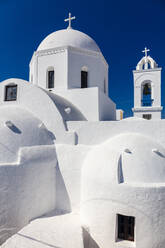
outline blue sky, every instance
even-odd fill
[[[131,109],[133,106],[133,82],[132,71],[143,55],[141,52],[146,45],[151,50],[150,54],[162,69],[162,105],[165,106],[165,26],[165,0],[119,0],[104,0],[100,1],[86,0],[81,1],[71,0],[1,0],[0,3],[0,28],[1,32],[0,45],[0,81],[8,78],[15,77],[22,78],[28,80],[29,63],[33,53],[41,41],[50,33],[68,26],[63,20],[67,17],[69,12],[76,16],[76,20],[72,23],[72,27],[88,34],[96,41],[103,53],[109,65],[109,92],[110,96],[116,103],[118,108],[124,109],[126,117],[132,115]],[[162,115],[165,117],[165,110]]]

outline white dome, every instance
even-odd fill
[[[83,176],[85,180],[93,181],[99,184],[106,184],[108,185],[112,183],[165,183],[165,149],[159,144],[146,136],[134,133],[128,133],[124,134],[118,135],[104,143],[94,148],[88,155],[84,163],[83,171],[84,171]]]
[[[85,34],[79,31],[72,29],[63,29],[65,30],[60,30],[52,33],[45,38],[41,43],[38,48],[37,51],[48,49],[57,48],[57,47],[70,46],[83,49],[91,50],[96,52],[100,52],[100,50],[96,43],[92,38]]]
[[[6,163],[13,162],[17,161],[18,156],[18,152],[21,147],[27,147],[45,145],[50,145],[54,143],[47,129],[43,126],[41,121],[34,116],[28,111],[18,107],[14,106],[4,106],[6,107],[1,107],[0,112],[0,124],[1,122],[0,129],[1,134],[0,151],[0,163]]]

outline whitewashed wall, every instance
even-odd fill
[[[84,227],[95,241],[98,247],[110,248],[121,247],[152,248],[157,247],[164,248],[165,236],[164,238],[165,227],[164,229],[165,213],[164,205],[165,203],[165,179],[164,158],[161,157],[165,154],[165,148],[151,139],[139,134],[126,133],[115,137],[104,143],[93,148],[90,153],[86,156],[82,169],[81,206],[81,219]],[[135,217],[135,242],[118,240],[117,231],[117,214],[120,214]],[[153,152],[153,148],[157,149],[162,155]],[[125,152],[128,148],[130,152]],[[86,248],[91,248],[90,244]]]
[[[4,242],[5,240],[26,225],[34,218],[38,217],[54,209],[56,204],[56,189],[55,185],[56,177],[56,162],[55,149],[54,145],[50,146],[41,146],[21,148],[19,152],[18,161],[12,164],[9,163],[7,164],[4,163],[0,165],[0,197],[1,201],[0,208],[0,243]]]

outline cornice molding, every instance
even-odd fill
[[[34,57],[46,56],[49,55],[62,53],[66,51],[67,50],[73,51],[80,54],[84,54],[90,56],[99,57],[100,55],[102,59],[106,66],[108,66],[108,64],[105,59],[101,52],[97,52],[85,49],[78,48],[70,46],[63,46],[61,47],[50,49],[43,50],[34,52],[33,56],[32,57],[30,64],[31,64],[34,59]]]
[[[38,51],[37,51],[33,54],[35,54],[35,56],[39,57],[40,56],[44,56],[48,55],[61,53],[65,52],[66,48],[67,47],[58,47],[60,48],[49,49]]]
[[[132,111],[135,112],[153,112],[162,111],[163,107],[159,106],[161,107],[138,107],[132,108]]]
[[[141,70],[133,70],[133,73],[140,73],[151,72],[156,71],[160,71],[163,69],[160,67],[151,69],[147,69],[143,70],[145,69]]]

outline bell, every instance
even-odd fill
[[[143,90],[143,95],[147,95],[151,94],[151,86],[149,84],[145,84]]]

